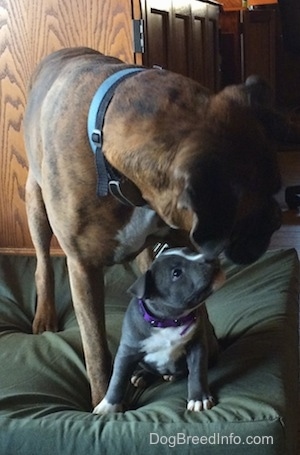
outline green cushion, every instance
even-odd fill
[[[101,416],[91,414],[90,391],[85,369],[79,331],[72,307],[65,258],[53,258],[56,282],[56,299],[60,325],[59,333],[30,334],[36,300],[34,281],[35,258],[9,255],[0,255],[0,455],[25,455],[148,454],[241,454],[246,455],[265,454],[292,455],[296,454],[297,428],[298,359],[298,259],[295,250],[268,252],[252,266],[240,267],[224,262],[227,278],[225,285],[207,300],[207,307],[222,348],[217,364],[209,370],[210,387],[218,403],[212,410],[196,413],[186,411],[186,378],[171,384],[158,381],[147,390],[136,390],[128,385],[127,398],[130,410],[124,413]],[[133,263],[126,266],[116,266],[108,269],[106,276],[107,301],[106,306],[109,342],[113,353],[117,348],[123,315],[130,297],[125,291],[134,280],[139,272]]]

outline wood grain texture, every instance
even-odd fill
[[[50,0],[0,0],[0,183],[1,187],[0,200],[0,248],[4,248],[25,250],[32,247],[26,219],[25,202],[25,185],[27,174],[27,161],[24,147],[22,126],[26,99],[26,89],[30,75],[37,64],[43,57],[60,48],[72,46],[88,46],[120,58],[129,63],[134,61],[132,43],[131,0],[74,0],[70,1]]]
[[[222,3],[223,7],[225,11],[236,10],[238,10],[242,8],[242,0],[223,0]]]

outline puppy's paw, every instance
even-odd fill
[[[205,399],[201,400],[189,400],[187,404],[187,410],[190,411],[199,412],[204,410],[208,410],[215,406],[215,403],[213,397],[210,396]]]
[[[93,412],[95,414],[99,414],[103,415],[115,412],[121,412],[122,410],[122,405],[120,404],[112,404],[107,401],[105,397],[94,409]]]

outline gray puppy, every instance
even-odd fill
[[[162,375],[165,380],[171,380],[188,373],[188,398],[187,409],[191,411],[200,411],[204,409],[211,409],[214,405],[214,400],[209,390],[207,377],[208,359],[217,353],[218,345],[213,328],[209,320],[205,304],[205,300],[220,283],[223,277],[217,261],[207,261],[202,254],[192,252],[186,248],[168,249],[157,257],[150,269],[135,282],[129,290],[134,295],[125,314],[119,348],[116,355],[112,376],[105,397],[94,409],[94,414],[104,414],[122,410],[122,403],[127,384],[131,378],[131,382],[137,386],[154,374]],[[138,364],[141,368],[138,372],[134,372]]]

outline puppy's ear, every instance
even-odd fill
[[[145,274],[141,275],[130,287],[128,290],[132,295],[138,298],[141,298],[146,299],[151,297],[153,293],[154,289],[154,282],[151,271],[149,269]]]

